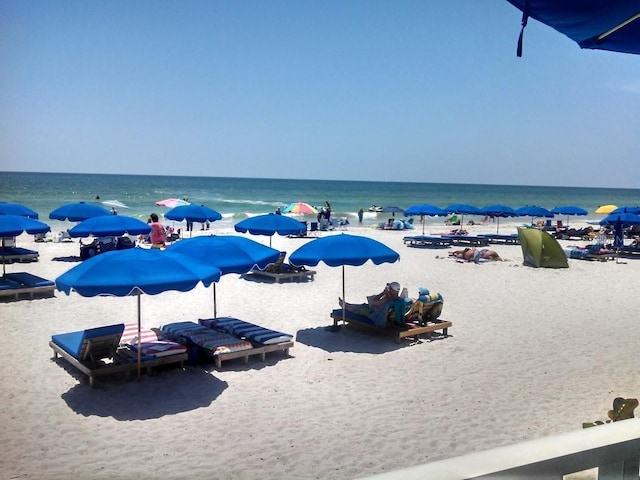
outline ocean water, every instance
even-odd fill
[[[221,213],[224,218],[211,227],[228,227],[251,215],[272,212],[293,202],[301,201],[320,207],[327,201],[332,205],[332,217],[347,217],[350,223],[357,223],[357,211],[362,207],[365,211],[364,226],[373,225],[389,217],[388,213],[375,214],[367,211],[370,206],[396,206],[405,209],[412,205],[426,203],[442,208],[454,203],[465,203],[480,207],[495,204],[503,204],[515,208],[527,205],[538,205],[550,209],[562,205],[576,205],[591,212],[584,220],[598,221],[603,216],[593,213],[598,206],[606,204],[625,205],[640,205],[640,189],[585,188],[565,187],[381,182],[232,178],[168,176],[0,172],[0,200],[21,203],[37,211],[41,220],[50,224],[53,230],[70,227],[62,222],[49,220],[49,212],[64,204],[74,202],[98,203],[108,200],[117,200],[127,205],[130,209],[120,209],[119,213],[136,217],[145,221],[153,211],[160,215],[168,209],[156,206],[154,202],[168,198],[183,198],[192,203],[203,204]],[[441,223],[444,219],[433,219],[430,223]],[[311,216],[302,219],[312,220]]]

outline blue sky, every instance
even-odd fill
[[[523,58],[515,56],[521,13],[505,0],[419,1],[402,0],[252,1],[72,1],[0,0],[0,170],[65,172],[367,180],[640,188],[640,56],[580,49],[573,41],[532,19],[525,32]]]

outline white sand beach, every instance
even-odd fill
[[[1,406],[0,477],[10,479],[110,478],[351,479],[582,428],[581,423],[604,419],[615,396],[640,398],[640,376],[638,370],[640,261],[632,259],[602,262],[571,260],[568,270],[523,267],[521,246],[491,246],[507,261],[465,265],[447,258],[447,250],[406,248],[402,236],[418,232],[385,231],[353,227],[348,233],[372,236],[401,253],[397,263],[345,268],[346,300],[357,303],[396,280],[415,297],[420,285],[442,294],[445,302],[442,318],[453,322],[449,337],[432,341],[396,343],[390,338],[346,327],[335,333],[325,330],[342,291],[342,269],[319,264],[314,282],[278,284],[247,280],[236,274],[223,276],[217,286],[218,315],[229,315],[295,335],[295,345],[287,358],[275,352],[265,360],[228,361],[218,371],[213,363],[162,370],[137,382],[119,377],[100,379],[92,390],[85,378],[61,360],[54,361],[48,344],[51,335],[115,323],[136,322],[136,298],[88,298],[56,292],[55,298],[0,302],[5,347],[0,351]],[[199,286],[187,293],[171,292],[142,297],[142,324],[146,327],[213,316],[212,289]],[[16,245],[40,251],[39,262],[7,265],[7,272],[26,271],[52,280],[78,263],[63,260],[79,254],[79,243],[35,243],[32,236],[22,235]],[[307,240],[273,236],[272,247],[291,253]],[[469,233],[490,232],[492,227],[476,226]],[[268,237],[250,237],[268,245]]]

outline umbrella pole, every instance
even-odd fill
[[[137,379],[139,383],[141,380],[141,305],[140,290],[137,290],[137,306],[138,326],[137,349]]]
[[[7,276],[6,275],[5,256],[5,248],[4,237],[2,240],[2,253],[3,271],[3,277]]]
[[[218,318],[217,317],[217,310],[216,291],[216,284],[217,283],[213,282],[213,293],[214,311],[214,319]]]
[[[342,267],[342,287],[343,309],[343,326],[346,322],[346,307],[345,286],[345,268],[343,264]],[[334,327],[337,326],[337,319],[334,319]]]

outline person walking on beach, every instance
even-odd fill
[[[157,214],[153,213],[150,216],[151,224],[150,222],[151,229],[150,236],[150,240],[153,248],[161,248],[165,247],[166,240],[167,236],[165,227],[159,221]]]
[[[363,220],[363,214],[364,212],[362,208],[361,207],[358,211],[358,219],[360,224],[362,224]]]

